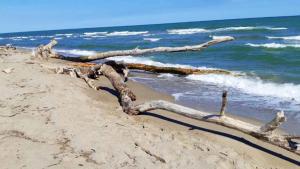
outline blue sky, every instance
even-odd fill
[[[0,32],[15,32],[22,31],[45,30],[73,28],[98,27],[107,26],[130,25],[179,22],[239,18],[257,17],[274,16],[280,16],[299,15],[300,0],[0,0],[0,22],[1,20]]]

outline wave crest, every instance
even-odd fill
[[[200,67],[196,67],[188,65],[177,64],[163,63],[162,62],[154,61],[150,59],[143,57],[124,56],[123,56],[119,56],[115,57],[111,57],[106,59],[117,61],[121,61],[127,63],[139,63],[149,65],[163,67],[174,67],[183,68],[200,69],[213,69],[215,68]]]
[[[68,50],[66,49],[57,49],[54,51],[61,53],[69,54],[77,56],[93,55],[94,55],[97,53],[94,51],[83,50],[73,49]]]
[[[258,44],[248,43],[245,45],[253,47],[257,47],[272,48],[276,48],[274,49],[279,48],[285,48],[289,47],[296,48],[300,48],[300,44],[284,44],[274,43]]]
[[[171,29],[166,31],[170,34],[174,34],[183,35],[190,34],[205,33],[214,32],[231,31],[241,31],[258,30],[285,30],[289,28],[281,27],[276,27],[258,26],[238,26],[236,27],[228,27],[212,29],[197,28],[179,29]]]
[[[144,38],[145,41],[156,42],[162,39],[160,38]]]
[[[168,33],[171,34],[185,35],[189,34],[204,33],[210,32],[210,31],[205,29],[199,28],[192,28],[188,29],[175,29],[167,30]]]
[[[270,82],[265,82],[259,78],[241,77],[226,75],[222,75],[210,74],[208,75],[190,75],[186,77],[187,79],[205,82],[205,83],[209,83],[224,87],[228,87],[237,89],[243,92],[248,94],[252,94],[260,96],[267,96],[271,97],[282,98],[290,100],[295,100],[300,103],[300,85],[297,85],[290,83],[279,84]]]

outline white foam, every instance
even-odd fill
[[[279,37],[267,36],[268,39],[277,39],[290,40],[298,40],[296,41],[300,40],[300,35],[298,36],[291,36]]]
[[[285,30],[289,28],[281,27],[275,27],[259,26],[239,26],[237,27],[228,27],[215,29],[215,31],[235,31],[250,30],[264,30],[262,29],[269,30]]]
[[[90,55],[94,55],[97,53],[94,51],[83,50],[73,49],[69,50],[63,49],[56,49],[55,51],[57,52],[69,54],[80,56]]]
[[[247,43],[246,45],[253,47],[258,47],[273,48],[288,48],[286,47],[300,48],[300,44],[284,44],[274,43],[258,44]]]
[[[9,37],[8,39],[14,40],[18,40],[27,39],[31,37],[22,36],[18,36],[16,37]]]
[[[217,86],[234,88],[246,93],[259,96],[266,96],[279,98],[283,98],[289,100],[295,100],[300,103],[300,85],[296,85],[291,83],[287,83],[281,84],[270,82],[266,82],[258,78],[254,78],[237,76],[225,75],[210,74],[208,75],[190,75],[186,77],[187,79],[200,81],[217,85]]]
[[[145,57],[141,57],[125,56],[119,56],[115,57],[111,57],[106,59],[117,61],[121,61],[127,63],[141,63],[143,64],[156,66],[163,67],[176,67],[183,68],[200,69],[213,69],[215,68],[199,67],[194,67],[189,65],[175,64],[163,63],[151,60],[151,59]]]
[[[228,27],[212,29],[195,28],[183,29],[171,29],[166,31],[170,34],[176,34],[180,35],[191,34],[202,33],[213,32],[230,31],[239,31],[256,30],[285,30],[289,28],[281,27],[276,27],[258,26],[238,26],[236,27]]]
[[[158,41],[162,39],[160,38],[144,38],[145,41],[157,42]]]
[[[278,28],[274,27],[276,28],[272,27],[266,27],[266,29],[273,30],[287,30],[289,28],[283,27],[276,27]]]
[[[180,97],[184,96],[184,93],[175,93],[171,95],[174,97],[175,101],[177,101],[181,98]]]
[[[149,32],[147,31],[131,31],[133,32],[129,31],[115,31],[117,32],[112,32],[105,35],[110,36],[126,36],[139,35],[146,34]]]
[[[170,78],[174,77],[174,75],[169,73],[163,73],[159,75],[158,76],[158,77],[163,78]]]
[[[187,29],[175,29],[167,30],[168,33],[171,34],[185,35],[192,34],[201,33],[205,33],[210,32],[209,30],[200,28],[191,28]]]
[[[214,40],[222,39],[233,38],[231,36],[209,36]]]
[[[61,37],[56,37],[53,39],[60,40],[64,38]]]
[[[244,27],[241,26],[237,27],[232,27],[218,28],[214,30],[217,31],[229,31],[244,30],[253,30],[258,28],[256,27],[248,26]]]
[[[105,35],[109,32],[86,32],[82,34],[85,34],[83,35],[87,37],[92,36],[101,35]]]
[[[33,41],[37,40],[34,38],[29,39],[32,41]]]

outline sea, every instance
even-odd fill
[[[202,51],[196,51],[176,53],[162,53],[139,56],[120,56],[107,59],[132,63],[141,63],[151,65],[171,67],[186,67],[200,69],[219,69],[231,71],[234,75],[211,74],[182,76],[169,74],[156,74],[140,71],[132,71],[131,80],[144,84],[160,92],[174,96],[177,103],[200,110],[215,113],[220,111],[222,94],[224,90],[228,91],[228,105],[226,112],[259,121],[264,123],[270,121],[275,116],[277,112],[284,111],[288,121],[281,128],[292,134],[300,134],[300,16],[292,16],[290,17],[280,17],[222,20],[211,21],[189,22],[148,25],[92,28],[9,33],[0,34],[0,45],[11,44],[18,47],[33,49],[41,44],[47,44],[51,39],[55,39],[60,43],[54,48],[57,52],[71,56],[92,55],[96,52],[140,48],[149,48],[161,46],[168,46],[172,47],[199,44],[221,36],[231,36],[236,39],[230,42],[214,45]]]

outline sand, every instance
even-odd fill
[[[294,169],[299,168],[299,156],[236,131],[216,125],[190,119],[164,111],[155,111],[136,116],[129,116],[122,112],[115,92],[107,79],[102,76],[98,82],[104,87],[99,91],[95,91],[87,86],[83,80],[64,75],[56,74],[46,69],[47,66],[55,66],[63,62],[55,60],[50,60],[46,62],[30,60],[30,52],[18,51],[5,52],[0,51],[0,89],[1,93],[0,102],[0,159],[1,169],[27,168],[31,169],[48,168],[73,168],[86,168],[90,169],[97,168],[181,168],[190,169],[201,168],[205,169],[218,168],[238,168],[242,169],[265,168],[287,168]],[[171,96],[165,95],[152,90],[140,84],[129,81],[129,86],[137,94],[138,102],[155,99],[174,100]],[[9,69],[9,72],[2,72]]]

